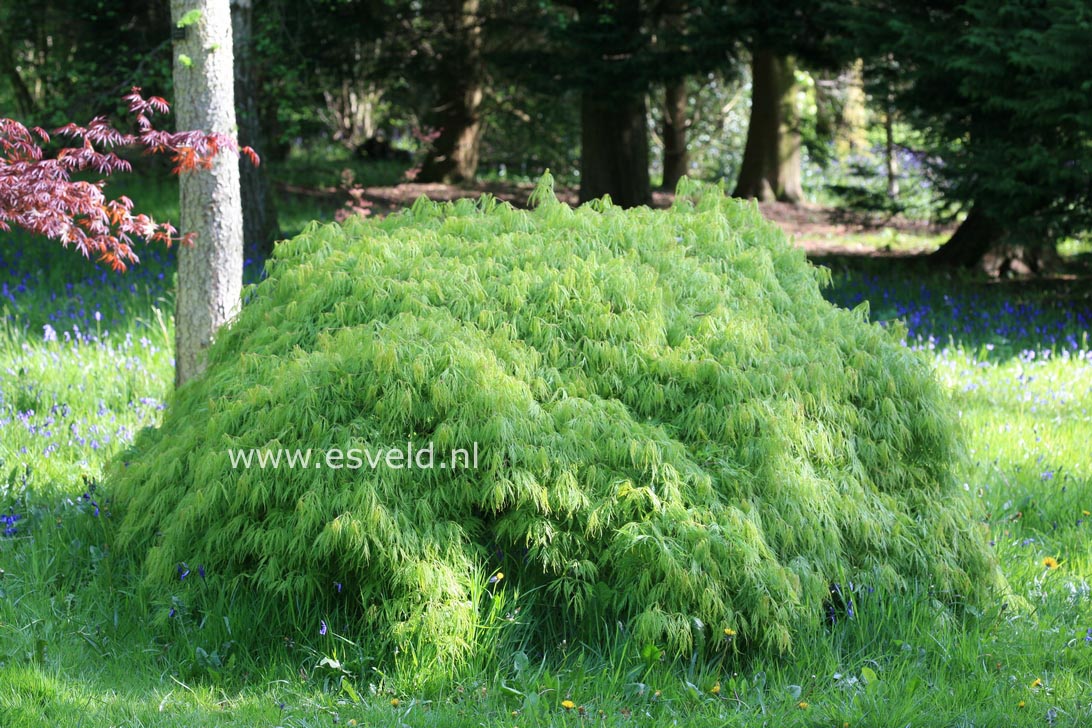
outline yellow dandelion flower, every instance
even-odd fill
[[[1021,709],[1025,707],[1026,705],[1025,701],[1022,700],[1018,702],[1017,707]]]
[[[725,637],[730,638],[736,636],[736,631],[731,628],[724,628],[723,632],[724,632]]]
[[[719,695],[721,689],[721,685],[719,681],[717,681],[710,690],[711,694],[715,695]]]
[[[1037,688],[1042,686],[1042,681],[1040,678],[1036,678],[1031,684],[1030,687],[1033,688]]]
[[[489,584],[495,584],[503,579],[505,575],[503,572],[498,572],[489,578]]]
[[[397,698],[392,698],[389,704],[393,707],[398,707],[400,704],[400,700]]]
[[[809,705],[806,701],[800,701],[798,704],[798,708],[802,710],[808,709]]]
[[[1059,567],[1059,562],[1053,557],[1048,556],[1042,560],[1042,564],[1046,567],[1050,569],[1055,569]]]
[[[564,700],[560,705],[566,710],[571,710],[576,707],[575,703],[570,700]]]

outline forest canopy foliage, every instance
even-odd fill
[[[428,642],[453,658],[477,649],[480,587],[499,571],[507,576],[495,588],[521,594],[523,618],[541,640],[623,622],[639,640],[676,651],[725,649],[725,629],[735,633],[729,648],[787,650],[803,631],[817,629],[829,615],[832,584],[856,583],[887,599],[912,583],[928,584],[939,599],[975,600],[997,581],[973,505],[955,480],[962,450],[950,405],[922,359],[864,313],[835,307],[819,294],[825,276],[750,204],[684,180],[671,211],[623,210],[603,200],[574,209],[556,200],[548,177],[535,194],[536,209],[524,212],[488,198],[437,205],[426,200],[384,219],[315,226],[277,248],[263,281],[250,289],[240,317],[213,345],[206,374],[176,391],[161,427],[144,431],[108,478],[123,514],[118,546],[142,563],[147,585],[170,589],[187,563],[212,581],[240,585],[271,598],[346,605],[360,630],[396,642]],[[228,448],[404,448],[406,441],[433,442],[438,450],[479,446],[478,469],[232,469]]]

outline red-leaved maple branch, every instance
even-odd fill
[[[129,172],[132,166],[112,150],[136,146],[152,154],[167,154],[173,159],[175,175],[198,169],[210,169],[216,156],[223,151],[247,157],[255,166],[260,160],[250,147],[240,147],[232,137],[216,132],[193,131],[169,132],[156,129],[151,120],[154,113],[167,114],[170,105],[160,97],[143,98],[139,87],[124,97],[136,121],[136,134],[121,133],[100,116],[92,120],[86,127],[68,123],[52,133],[78,143],[61,148],[53,157],[45,157],[42,146],[50,143],[51,135],[38,127],[29,130],[13,119],[0,118],[0,230],[7,231],[14,226],[74,247],[86,257],[94,255],[117,270],[126,270],[127,264],[140,262],[132,247],[136,238],[168,245],[175,241],[191,244],[193,233],[177,237],[177,230],[167,222],[159,223],[145,214],[133,214],[133,202],[124,196],[109,200],[103,192],[106,178],[118,172]],[[102,178],[95,181],[73,181],[72,175],[87,170]]]

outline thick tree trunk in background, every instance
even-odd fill
[[[473,180],[478,166],[482,128],[480,109],[483,96],[484,74],[479,8],[479,0],[453,0],[449,22],[455,45],[447,58],[442,59],[444,74],[440,103],[436,106],[433,124],[440,132],[417,178],[418,181],[450,183]]]
[[[204,370],[206,353],[217,330],[233,318],[240,304],[242,284],[243,240],[238,159],[226,151],[216,157],[211,170],[199,169],[181,174],[180,230],[197,234],[195,244],[179,248],[178,286],[175,321],[176,337],[176,386],[180,386]],[[233,136],[236,132],[231,11],[229,0],[171,0],[172,27],[191,10],[200,12],[199,19],[185,28],[186,38],[175,41],[173,70],[176,122],[179,129],[198,129]]]
[[[794,95],[795,89],[795,62],[790,58],[778,56],[769,50],[756,49],[752,61],[752,107],[744,156],[734,196],[770,201],[777,200],[796,203],[803,199],[801,180],[801,139]]]
[[[771,52],[758,50],[753,55],[751,84],[752,88],[750,117],[743,158],[734,196],[748,198],[752,197],[764,202],[776,200],[776,191],[779,149],[779,132],[780,116],[776,77],[778,73],[777,58]]]
[[[681,178],[687,174],[689,164],[686,135],[687,127],[687,88],[685,78],[667,82],[665,87],[663,123],[663,175],[662,188],[673,191]]]
[[[929,262],[937,266],[972,268],[980,265],[987,253],[999,245],[1003,236],[1003,229],[992,220],[973,207],[952,237],[936,251],[929,255]]]
[[[581,91],[581,122],[580,199],[581,203],[609,195],[616,206],[629,207],[650,204],[652,195],[649,171],[648,83],[632,66],[633,51],[643,43],[642,30],[647,21],[643,11],[648,6],[637,0],[615,0],[609,3],[581,3],[575,34],[585,39],[588,66],[577,70]]]
[[[586,202],[609,194],[616,205],[631,207],[649,204],[651,200],[651,186],[648,168],[649,158],[648,149],[647,109],[644,94],[629,97],[615,96],[605,98],[594,90],[587,90],[582,93],[581,106],[582,135],[581,140],[581,173],[580,202]]]
[[[265,154],[260,125],[258,102],[259,94],[258,81],[252,55],[253,33],[253,0],[231,0],[232,27],[234,48],[234,86],[240,145],[251,146],[260,156]],[[245,159],[239,159],[244,243],[249,248],[261,250],[267,255],[272,252],[273,244],[280,234],[273,194],[265,165],[256,167]]]
[[[1028,245],[976,208],[972,208],[963,222],[949,240],[927,258],[934,267],[961,268],[976,268],[992,277],[1038,275],[1056,269],[1060,264],[1060,258],[1056,246],[1039,244]]]

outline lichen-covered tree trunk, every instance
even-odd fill
[[[433,123],[439,132],[417,178],[419,181],[452,183],[474,180],[479,160],[482,125],[480,109],[483,98],[484,72],[479,11],[479,0],[453,0],[448,23],[451,27],[452,48],[447,58],[441,59],[443,79],[440,98],[434,109]]]
[[[631,207],[648,204],[651,200],[651,186],[648,168],[648,146],[647,109],[644,95],[623,96],[619,94],[605,98],[595,90],[587,90],[582,93],[581,110],[581,172],[580,201],[584,202],[609,194],[616,205]]]
[[[194,245],[180,247],[175,323],[176,333],[176,385],[180,386],[203,370],[206,352],[217,330],[234,316],[239,306],[242,286],[243,234],[238,160],[230,153],[220,153],[209,170],[198,169],[181,175],[180,228],[198,234]],[[176,120],[179,129],[198,129],[233,136],[236,132],[234,91],[232,26],[229,0],[171,0],[172,26],[183,25],[185,38],[174,41],[174,83]]]
[[[662,133],[663,139],[663,173],[662,188],[673,191],[678,182],[688,171],[688,155],[686,135],[687,123],[687,91],[685,78],[667,82],[665,87],[663,123]]]
[[[752,108],[742,164],[734,196],[758,198],[761,202],[777,200],[796,203],[803,199],[801,180],[801,141],[798,115],[795,103],[795,61],[790,57],[779,56],[769,50],[760,48],[754,51],[752,59]]]
[[[259,83],[253,59],[253,8],[255,0],[231,0],[234,59],[234,85],[240,144],[252,147],[261,155],[265,152],[261,131],[258,105]],[[244,245],[258,249],[267,254],[272,252],[273,243],[280,233],[271,185],[264,166],[255,166],[242,157],[239,161],[243,220]]]

